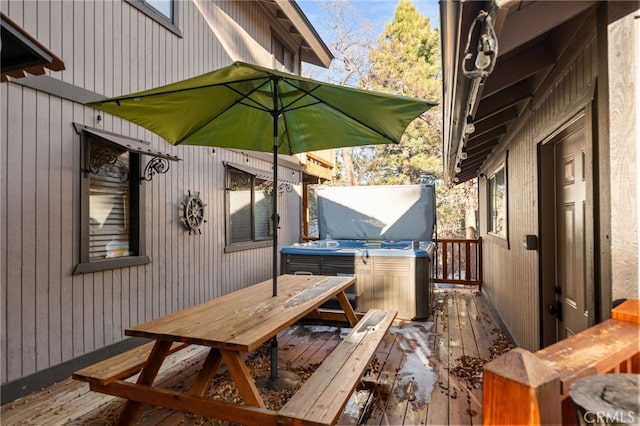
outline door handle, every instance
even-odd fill
[[[552,315],[556,317],[559,321],[563,321],[562,308],[562,302],[560,301],[556,301],[555,304],[552,304],[548,306],[548,312]]]

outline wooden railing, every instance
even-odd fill
[[[438,239],[437,244],[436,263],[434,269],[434,279],[435,283],[467,284],[481,286],[482,282],[482,238],[475,239]]]
[[[506,424],[576,424],[568,387],[576,380],[589,375],[615,373],[640,373],[640,303],[636,298],[625,302],[611,311],[612,318],[588,329],[534,353],[518,348],[512,350],[485,365],[483,377],[483,423],[487,425]]]

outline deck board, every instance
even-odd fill
[[[456,366],[457,362],[464,354],[463,331],[461,327],[467,323],[463,322],[461,325],[458,302],[458,298],[454,297],[447,298],[448,316],[448,353],[449,361],[448,365],[449,377],[449,394],[450,400],[454,399],[456,403],[449,402],[449,420],[450,424],[471,424],[469,413],[470,409],[467,394],[461,383],[451,376],[451,369]]]
[[[446,300],[447,296],[447,292],[436,292],[437,297],[435,307],[432,316],[434,322],[436,337],[433,347],[435,363],[438,375],[438,381],[432,393],[427,412],[426,424],[431,425],[449,425],[449,378],[447,366],[448,366],[448,319],[445,313],[445,309],[448,309]]]
[[[397,321],[376,351],[374,368],[364,376],[363,384],[379,383],[377,389],[366,388],[356,391],[345,413],[339,420],[339,424],[358,424],[358,407],[367,405],[371,408],[360,425],[480,424],[482,419],[480,407],[473,400],[481,401],[481,389],[472,390],[473,396],[467,396],[468,388],[449,372],[462,355],[489,359],[491,346],[496,337],[494,330],[497,326],[483,297],[475,288],[457,286],[436,290],[436,308],[433,315],[426,322]],[[31,425],[47,424],[60,425],[113,424],[123,405],[123,400],[89,391],[88,383],[68,379],[2,406],[0,416],[2,424]],[[279,342],[280,365],[292,368],[320,363],[340,342],[340,330],[299,324],[280,333]],[[169,356],[157,379],[164,387],[185,390],[191,385],[206,354],[206,348],[194,346]],[[228,424],[170,410],[144,405],[137,423],[142,426],[164,425]],[[414,364],[421,358],[427,368],[433,369],[438,376],[433,389],[422,404],[418,393],[428,385],[418,380],[408,388],[399,375],[403,367]]]

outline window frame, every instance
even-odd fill
[[[129,4],[137,9],[163,26],[176,35],[182,38],[182,34],[178,25],[178,17],[179,5],[177,0],[171,0],[171,9],[172,17],[170,18],[165,15],[144,0],[124,0]]]
[[[273,243],[272,235],[265,239],[255,240],[255,213],[256,211],[255,198],[256,178],[261,179],[273,183],[273,177],[271,173],[262,171],[248,167],[241,166],[230,163],[224,163],[225,201],[225,243],[224,252],[228,253],[256,248],[271,247]],[[251,241],[231,242],[231,200],[230,194],[233,190],[228,186],[230,170],[236,173],[242,173],[250,176],[251,182],[251,214],[252,232]],[[277,196],[274,189],[273,197]]]
[[[129,151],[129,178],[130,200],[130,249],[135,255],[90,261],[90,227],[89,220],[90,198],[90,173],[87,169],[87,159],[91,140],[95,140],[101,143],[107,143],[118,146],[113,142],[83,130],[80,134],[80,174],[81,178],[80,185],[80,245],[79,262],[73,271],[73,275],[115,269],[148,264],[152,260],[146,255],[145,232],[145,216],[144,212],[145,200],[145,194],[144,181],[134,178],[141,176],[142,164],[142,155],[135,152]]]
[[[508,248],[509,244],[509,207],[508,184],[508,171],[507,160],[505,157],[505,161],[493,169],[493,171],[486,178],[487,220],[486,224],[487,228],[487,234],[498,239],[505,241]],[[500,233],[495,231],[494,226],[494,218],[493,213],[494,199],[493,188],[495,187],[494,180],[499,173],[503,173],[504,187],[504,201],[503,205],[504,223],[504,231]]]

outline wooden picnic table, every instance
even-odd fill
[[[303,317],[318,310],[319,306],[336,296],[351,327],[357,323],[357,317],[343,291],[355,282],[355,277],[304,275],[283,275],[278,277],[278,296],[272,296],[272,279],[136,326],[125,330],[126,335],[151,339],[155,342],[135,384],[122,380],[100,381],[88,371],[76,372],[75,377],[89,382],[93,390],[118,396],[128,399],[120,418],[120,424],[128,424],[133,420],[138,408],[143,402],[175,409],[180,403],[180,409],[197,413],[225,412],[233,416],[237,414],[261,423],[271,417],[260,396],[254,381],[242,357],[242,353],[251,352]],[[153,382],[166,356],[176,349],[176,342],[207,346],[211,348],[195,381],[187,394],[180,394],[153,386]],[[203,398],[222,360],[224,361],[244,401],[243,406]]]

